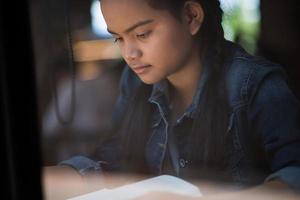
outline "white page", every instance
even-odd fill
[[[98,200],[102,199],[119,200],[128,200],[136,198],[150,192],[166,192],[196,197],[201,197],[202,195],[200,191],[197,187],[192,184],[177,177],[172,176],[168,175],[162,175],[156,177],[137,182],[112,189],[104,189],[94,192],[90,193],[80,196],[68,199],[69,200]]]

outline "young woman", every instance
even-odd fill
[[[70,165],[84,175],[94,172],[111,171],[122,171],[155,175],[164,174],[172,174],[180,177],[214,179],[244,186],[263,184],[275,179],[286,183],[292,187],[300,189],[300,129],[299,125],[300,109],[299,103],[286,84],[284,72],[281,67],[263,59],[249,55],[239,46],[224,39],[221,23],[222,13],[218,0],[101,0],[101,8],[109,30],[114,37],[128,66],[124,70],[120,85],[121,90],[114,114],[115,126],[107,142],[101,145],[93,160],[82,156],[74,157],[61,163],[63,165]]]

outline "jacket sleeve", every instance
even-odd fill
[[[256,133],[258,133],[260,139],[272,173],[265,181],[279,179],[285,182],[300,192],[300,104],[298,100],[289,88],[285,79],[283,73],[269,73],[261,80],[249,105],[249,118],[252,123]]]

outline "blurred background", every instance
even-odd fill
[[[42,131],[41,139],[43,165],[53,165],[76,154],[83,154],[88,155],[92,153],[96,146],[101,144],[103,138],[111,126],[110,121],[112,112],[118,93],[118,82],[125,63],[121,58],[117,46],[112,43],[111,37],[106,31],[106,26],[100,11],[99,0],[53,0],[49,1],[43,0],[30,0],[31,25],[36,67],[36,73],[39,117]],[[289,83],[294,93],[299,97],[300,85],[300,71],[296,53],[299,53],[299,32],[298,27],[299,13],[296,9],[297,0],[288,0],[284,1],[278,0],[269,1],[265,0],[220,0],[224,11],[223,24],[226,39],[239,43],[250,53],[263,56],[272,61],[279,63],[286,68],[289,78]]]

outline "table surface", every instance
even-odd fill
[[[57,171],[50,168],[43,168],[43,189],[44,199],[49,200],[64,200],[69,198],[78,196],[103,189],[104,188],[110,189],[149,178],[144,176],[139,175],[117,174],[107,174],[100,177],[90,177],[87,179],[83,179],[79,174],[57,170]],[[280,189],[281,187],[274,184],[270,190],[263,190],[258,187],[249,188],[244,190],[239,190],[234,186],[222,183],[218,183],[206,180],[187,180],[191,183],[198,186],[203,196],[201,199],[223,199],[253,200],[253,199],[257,200],[261,199],[266,200],[270,199],[275,200],[290,199],[292,200],[296,199],[300,200],[300,195],[298,195],[289,189]],[[165,200],[170,199],[174,200],[179,199],[189,199],[189,198],[173,194],[159,193],[147,195],[137,199],[161,199]]]

